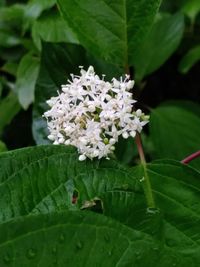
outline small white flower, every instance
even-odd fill
[[[64,144],[66,145],[70,145],[70,140],[68,140],[70,139],[66,140]]]
[[[115,144],[116,142],[117,141],[113,138],[111,138],[109,142],[111,145]]]
[[[49,136],[48,134],[48,139],[52,141],[56,140],[55,139],[55,136],[51,134]]]
[[[81,161],[85,160],[87,157],[91,159],[96,157],[100,158],[105,157],[109,160],[109,156],[115,149],[115,145],[120,135],[126,139],[130,136],[135,137],[137,131],[140,132],[149,119],[140,109],[133,111],[133,105],[136,101],[132,98],[132,94],[130,91],[134,85],[134,81],[130,80],[128,75],[123,79],[118,80],[114,77],[111,82],[104,81],[105,75],[101,79],[96,75],[91,65],[86,71],[81,67],[80,76],[71,74],[72,81],[68,80],[67,84],[61,86],[62,92],[56,97],[51,98],[47,102],[51,109],[44,113],[44,117],[46,117],[49,131],[48,138],[53,141],[53,144],[62,144],[75,146],[80,154],[79,159]]]
[[[139,108],[136,112],[136,116],[140,117],[142,114],[141,108],[140,110]]]
[[[123,132],[125,133],[122,133],[122,137],[125,139],[127,139],[129,136],[127,132]]]
[[[80,161],[84,161],[86,158],[86,156],[84,155],[80,155],[79,158]]]
[[[133,138],[136,136],[136,131],[131,131],[130,134]]]

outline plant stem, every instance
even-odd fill
[[[200,150],[190,155],[181,161],[181,163],[186,164],[199,157],[200,157]]]
[[[150,180],[148,176],[147,170],[145,157],[141,140],[139,133],[137,133],[135,139],[135,140],[140,158],[144,173],[144,177],[142,179],[143,188],[147,203],[148,209],[156,209],[155,204],[153,196],[152,191]],[[130,74],[130,70],[128,64],[125,65],[125,70],[126,74],[130,75],[130,78],[132,78]]]
[[[142,179],[143,187],[147,203],[148,208],[155,208],[155,204],[153,196],[152,191],[150,180],[147,171],[147,169],[145,157],[141,140],[139,133],[137,133],[135,139],[135,140],[137,147],[141,162],[141,164],[143,168],[144,173],[144,177]]]

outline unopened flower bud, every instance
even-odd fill
[[[129,136],[127,132],[124,132],[122,135],[124,139],[127,139]]]
[[[131,131],[130,134],[133,138],[136,136],[136,131]]]
[[[55,139],[55,136],[50,134],[49,136],[48,134],[48,139],[52,141],[56,140]]]
[[[80,155],[79,157],[79,161],[84,161],[86,158],[86,156],[84,155]]]

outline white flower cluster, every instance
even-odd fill
[[[53,97],[47,102],[51,109],[43,114],[46,117],[50,134],[48,138],[53,141],[53,144],[62,144],[76,146],[80,155],[78,160],[85,160],[87,157],[91,159],[95,157],[101,158],[106,157],[116,148],[114,146],[121,134],[124,139],[130,136],[135,137],[136,131],[140,132],[145,124],[148,122],[148,116],[145,116],[140,109],[133,111],[133,105],[136,101],[132,99],[132,93],[129,92],[134,85],[134,81],[130,80],[128,75],[119,81],[113,78],[111,83],[104,80],[104,74],[101,80],[96,73],[91,65],[86,72],[81,66],[81,77],[71,74],[72,80],[67,84],[62,86],[62,91],[57,97]]]

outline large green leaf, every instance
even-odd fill
[[[114,168],[108,172],[108,169],[91,170],[91,172],[85,173],[76,177],[74,181],[75,188],[80,192],[79,201],[82,205],[84,200],[95,200],[100,199],[102,203],[102,208],[104,213],[138,230],[146,232],[150,234],[159,236],[159,238],[167,243],[170,238],[168,235],[169,228],[174,228],[175,239],[182,238],[194,245],[200,246],[200,235],[199,233],[200,227],[199,223],[200,219],[200,197],[199,193],[200,189],[200,173],[190,167],[173,160],[160,160],[148,165],[148,173],[151,180],[157,206],[161,212],[148,213],[141,185],[143,174],[140,166],[130,169],[114,171]],[[164,229],[162,225],[162,213],[164,216]],[[119,183],[121,176],[124,176],[123,183]],[[104,179],[108,180],[105,187]],[[109,186],[110,182],[114,186]],[[116,179],[113,180],[113,174]],[[136,177],[138,182],[134,178]]]
[[[112,161],[89,161],[79,162],[74,148],[62,146],[40,146],[31,148],[27,148],[0,154],[0,195],[1,217],[0,232],[0,252],[2,264],[10,263],[13,267],[15,263],[14,254],[21,266],[27,266],[27,259],[33,266],[49,257],[51,266],[52,261],[57,259],[57,266],[61,266],[67,262],[62,250],[58,250],[58,241],[71,245],[63,248],[68,256],[69,264],[74,264],[74,248],[83,249],[80,266],[94,266],[93,260],[98,258],[96,262],[100,264],[105,257],[104,253],[108,253],[112,261],[105,266],[116,266],[116,261],[120,260],[117,266],[129,266],[130,257],[136,266],[166,266],[176,266],[182,267],[190,265],[195,267],[200,264],[199,252],[200,248],[199,222],[200,218],[200,198],[199,194],[200,188],[200,173],[189,167],[174,161],[158,161],[148,165],[148,173],[151,180],[157,205],[163,213],[164,217],[163,225],[159,212],[155,217],[148,217],[145,211],[144,197],[134,177],[138,177],[138,184],[142,174],[139,166],[132,169],[127,169]],[[60,210],[69,209],[87,208],[92,200],[101,200],[104,214],[114,218],[130,226],[130,229],[101,215],[91,214],[85,211],[79,212],[51,213]],[[127,229],[127,236],[133,240],[126,243],[130,245],[130,256],[122,239],[118,241],[125,233],[123,229]],[[99,254],[99,249],[103,247],[101,240],[102,235],[105,241],[109,242],[109,250],[100,250],[103,254]],[[50,251],[49,244],[52,248],[56,247],[60,257],[56,255],[49,256]],[[85,250],[95,246],[94,253],[89,253],[96,256],[89,256],[89,261],[85,263],[89,252]],[[78,192],[78,204],[73,204],[72,199],[74,191]],[[29,217],[14,219],[16,217],[29,214]],[[102,226],[105,232],[98,234]],[[119,251],[124,251],[122,260]],[[132,241],[137,247],[132,248]],[[41,213],[50,213],[49,215],[41,215]],[[151,236],[161,241],[154,240]],[[95,232],[91,233],[91,227]],[[146,232],[150,234],[146,235],[142,232]],[[134,235],[138,233],[138,238]],[[112,236],[116,237],[113,241]],[[142,231],[138,232],[133,229]]]
[[[51,11],[44,14],[44,15],[34,22],[32,29],[32,36],[35,43],[37,47],[41,50],[41,40],[48,42],[55,42],[53,43],[61,42],[78,43],[78,41],[75,35],[64,20],[61,17],[58,12]]]
[[[105,0],[100,1],[84,0],[76,1],[72,0],[57,0],[61,12],[71,28],[77,33],[78,38],[85,48],[96,56],[104,58],[107,61],[115,63],[124,66],[133,64],[134,61],[133,54],[141,44],[152,24],[160,3],[160,0],[120,0],[113,1]]]
[[[178,162],[170,160],[160,160],[148,165],[148,174],[151,181],[156,203],[164,215],[165,223],[164,232],[166,244],[172,247],[177,247],[178,250],[184,249],[190,251],[188,250],[192,247],[200,246],[200,204],[199,206],[200,200],[200,173],[192,168]],[[141,177],[140,169],[137,167],[133,169],[133,174],[136,176]]]
[[[60,266],[83,267],[104,266],[108,267],[121,266],[136,266],[141,267],[145,266],[154,267],[162,266],[165,267],[174,266],[181,267],[188,266],[191,262],[190,258],[186,255],[181,255],[172,252],[168,249],[159,248],[159,244],[147,235],[127,227],[102,215],[86,212],[69,212],[53,213],[49,215],[42,215],[25,217],[0,225],[0,263],[2,267],[7,266],[18,266],[23,267],[30,266]],[[177,257],[181,261],[176,266]]]
[[[107,252],[109,257],[105,258],[112,261],[105,266],[116,266],[116,262],[121,259],[117,266],[124,266],[123,261],[125,261],[128,267],[130,257],[133,262],[136,256],[136,266],[161,266],[178,266],[183,267],[189,264],[196,267],[200,263],[199,254],[199,223],[198,219],[199,209],[199,182],[198,184],[200,174],[188,167],[175,162],[156,162],[148,166],[149,173],[158,205],[164,212],[164,227],[158,229],[158,221],[147,217],[139,194],[134,195],[129,191],[124,191],[121,186],[120,181],[125,183],[129,174],[111,164],[107,161],[98,166],[97,162],[93,164],[89,162],[78,162],[73,156],[77,156],[71,148],[68,149],[62,146],[44,146],[10,152],[0,156],[5,160],[1,166],[8,166],[4,173],[7,179],[3,181],[9,189],[13,198],[9,198],[7,189],[7,207],[1,204],[4,216],[8,216],[10,208],[15,213],[19,202],[22,209],[30,207],[32,202],[40,195],[41,200],[34,213],[48,213],[61,208],[69,208],[68,203],[69,183],[64,183],[68,177],[73,178],[79,190],[79,198],[86,199],[102,194],[102,200],[105,212],[108,216],[113,217],[131,226],[131,229],[100,215],[81,212],[50,213],[50,215],[40,215],[21,218],[0,225],[0,252],[3,263],[15,264],[14,254],[21,266],[26,266],[28,259],[33,266],[39,261],[43,262],[43,257],[50,257],[51,262],[57,260],[57,267],[66,264],[64,249],[68,258],[68,264],[79,266],[73,253],[74,249],[80,249],[81,266],[92,266],[95,258],[99,264],[104,258]],[[126,242],[130,247],[130,256],[121,238],[126,235],[124,231],[128,231],[127,235],[132,241]],[[151,230],[150,234],[159,238],[161,242],[155,241],[149,236],[142,233],[143,231],[149,232]],[[55,246],[62,256],[57,258],[57,254],[52,255],[52,250]],[[109,243],[109,247],[104,250],[99,249],[105,246],[102,240]],[[55,188],[55,184],[59,184],[63,178],[64,189],[60,186]],[[140,177],[140,170],[134,168],[133,173]],[[174,184],[179,188],[180,192],[178,196],[174,188]],[[23,198],[17,199],[19,192],[23,192]],[[94,248],[94,254],[84,250]],[[118,250],[123,250],[123,260],[122,260]],[[58,242],[65,244],[64,248],[59,247]],[[142,232],[138,232],[133,229],[138,228]],[[13,170],[16,164],[18,171]],[[119,192],[122,198],[116,197]],[[49,191],[48,197],[43,195]],[[188,202],[188,195],[192,196]],[[138,246],[133,248],[132,243]],[[15,204],[14,209],[12,203],[12,200]],[[44,163],[48,158],[48,164]],[[122,194],[126,195],[125,200]],[[22,161],[26,163],[24,167]],[[107,197],[112,194],[112,198]],[[102,232],[98,233],[102,227]],[[31,164],[31,155],[33,159]],[[42,201],[44,205],[42,210]],[[88,261],[85,263],[86,257]]]
[[[199,105],[193,103],[181,101],[175,101],[163,104],[152,110],[150,118],[150,135],[155,147],[157,157],[161,158],[165,157],[180,160],[200,149],[199,148],[200,146],[200,126],[200,109]],[[191,163],[195,167],[199,168],[199,158]]]
[[[61,84],[66,84],[68,79],[70,79],[70,73],[79,74],[79,70],[78,66],[82,65],[86,68],[92,64],[98,74],[108,74],[106,77],[110,78],[120,76],[121,72],[121,69],[112,65],[96,59],[87,53],[81,46],[69,44],[58,44],[44,43],[42,51],[40,72],[36,87],[34,108],[33,115],[33,132],[34,138],[37,144],[46,144],[50,142],[47,139],[47,134],[48,136],[46,121],[42,116],[44,112],[48,109],[46,102],[51,96],[57,96],[57,91],[61,89]]]
[[[160,67],[171,55],[177,48],[181,40],[183,34],[184,28],[184,18],[182,14],[179,13],[174,15],[162,15],[154,24],[150,32],[140,47],[136,51],[134,54],[134,62],[133,62],[135,69],[135,79],[140,81],[145,76],[151,73]]]
[[[83,162],[78,161],[78,155],[72,147],[60,146],[52,146],[47,146],[28,148],[17,150],[12,152],[2,153],[0,156],[0,190],[1,194],[0,203],[1,208],[0,221],[4,221],[9,220],[14,217],[34,213],[45,213],[66,208],[75,210],[76,206],[72,204],[72,198],[74,190],[79,190],[80,205],[82,205],[94,196],[99,198],[101,194],[112,188],[124,188],[128,182],[133,181],[128,173],[120,165],[115,162],[105,160],[100,162],[92,161],[88,160]],[[80,190],[86,184],[88,191]],[[80,184],[75,188],[74,183]],[[90,183],[95,181],[95,185]],[[81,177],[76,179],[77,175]],[[82,175],[86,178],[81,178]]]
[[[146,208],[143,195],[129,191],[115,190],[107,191],[103,196],[103,200],[104,214],[113,218],[135,229],[148,233],[163,243],[172,250],[188,255],[190,257],[192,266],[198,266],[200,259],[198,252],[200,248],[200,193],[200,173],[188,166],[172,160],[160,160],[147,165],[148,174],[151,181],[156,204],[159,210],[154,213],[150,213]],[[140,185],[142,184],[141,178],[143,175],[141,167],[137,166],[131,170],[133,176],[137,178]],[[179,267],[179,258],[176,263]]]
[[[20,103],[24,109],[27,109],[30,104],[34,101],[34,93],[36,81],[38,76],[39,68],[39,60],[36,56],[35,58],[31,53],[29,53],[24,56],[20,62],[17,72],[16,89]]]

